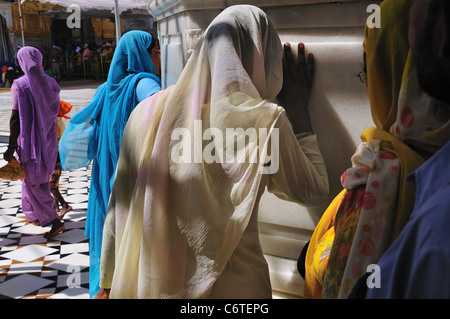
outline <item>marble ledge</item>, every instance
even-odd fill
[[[300,27],[348,26],[363,26],[368,16],[367,9],[368,5],[373,3],[378,4],[382,2],[378,0],[342,0],[338,1],[320,0],[281,0],[277,1],[261,0],[231,0],[227,1],[223,0],[204,1],[198,0],[194,1],[186,0],[155,0],[148,7],[149,14],[153,16],[156,21],[165,20],[182,14],[187,15],[194,21],[198,21],[199,25],[203,26],[204,19],[211,20],[205,12],[214,12],[213,17],[222,10],[230,6],[240,4],[249,4],[257,6],[265,10],[277,28]],[[293,5],[299,9],[292,10]]]
[[[178,11],[188,10],[211,9],[225,8],[229,6],[243,4],[251,4],[260,7],[288,6],[295,5],[301,5],[325,3],[359,1],[357,0],[341,0],[337,1],[327,0],[280,0],[276,1],[270,0],[220,0],[211,0],[207,1],[201,0],[154,0],[148,5],[147,9],[149,13],[157,14],[176,7]]]

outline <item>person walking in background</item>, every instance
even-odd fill
[[[160,61],[153,62],[150,56],[150,51],[157,41],[149,33],[142,31],[129,31],[122,36],[116,48],[106,82],[99,87],[89,105],[71,118],[60,140],[59,149],[62,168],[65,171],[87,166],[92,162],[92,172],[89,193],[85,234],[90,240],[90,270],[89,283],[91,298],[99,292],[99,265],[101,253],[103,226],[116,168],[123,131],[129,116],[139,102],[159,91],[161,87],[161,80],[156,74],[154,65]]]
[[[59,215],[62,220],[66,213],[71,212],[72,208],[65,200],[61,194],[59,190],[59,181],[62,171],[60,158],[59,151],[58,152],[57,159],[56,163],[55,168],[51,176],[50,183],[50,188],[56,204],[57,212],[61,212]],[[70,112],[73,106],[69,103],[62,100],[60,100],[60,106],[58,116],[57,139],[59,143],[61,137],[65,129],[65,124],[62,118],[71,119],[66,114]],[[61,206],[61,211],[59,207],[59,206]]]
[[[62,78],[61,67],[61,62],[63,55],[62,48],[56,45],[53,45],[51,51],[51,63],[53,75],[56,80],[59,84]]]
[[[22,209],[27,219],[37,225],[46,226],[52,225],[51,230],[45,234],[45,238],[51,238],[65,229],[56,211],[55,202],[50,191],[49,180],[55,166],[57,155],[57,119],[60,101],[59,97],[60,87],[54,79],[45,74],[42,64],[42,55],[38,49],[31,47],[24,47],[19,50],[17,57],[20,66],[25,75],[14,81],[11,88],[12,102],[12,113],[10,123],[10,138],[8,148],[4,155],[4,159],[9,162],[17,151],[18,160],[26,174],[26,178],[22,182]]]
[[[53,196],[55,200],[56,210],[58,213],[60,212],[59,216],[61,220],[63,219],[66,213],[70,212],[73,208],[67,203],[62,195],[59,190],[59,181],[62,171],[60,159],[58,151],[57,160],[54,171],[52,173],[50,180],[50,189]],[[60,208],[61,205],[61,210]]]

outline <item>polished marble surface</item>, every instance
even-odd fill
[[[51,227],[39,227],[27,222],[26,218],[21,209],[21,182],[0,180],[0,299],[89,299],[88,285],[89,279],[89,243],[84,234],[90,176],[90,167],[69,172],[63,172],[60,181],[60,192],[74,209],[65,215],[64,220],[66,230],[48,241],[44,235]],[[60,98],[74,105],[73,110],[67,115],[72,116],[89,103],[99,83],[77,83],[63,85]],[[6,150],[9,134],[9,119],[11,112],[11,96],[9,91],[4,89],[0,94],[0,167],[6,164],[2,155]]]
[[[21,182],[0,180],[0,299],[88,299],[89,267],[89,243],[84,234],[90,176],[90,168],[63,173],[60,180],[60,191],[68,203],[73,207],[72,211],[66,214],[63,220],[65,224],[66,230],[49,240],[43,237],[50,227],[35,226],[27,221],[21,209]],[[0,143],[0,155],[4,152],[5,145]],[[0,160],[0,167],[7,163]]]

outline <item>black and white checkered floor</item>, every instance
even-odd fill
[[[15,299],[30,298],[34,299],[59,298],[74,298],[85,299],[89,298],[88,284],[89,280],[89,243],[84,233],[90,178],[90,168],[62,173],[60,181],[60,192],[74,209],[65,215],[64,220],[66,230],[48,241],[43,235],[51,228],[35,226],[27,221],[21,209],[21,181],[12,181],[0,180],[0,299]],[[2,155],[6,149],[7,141],[4,136],[0,136],[0,167],[6,164]]]

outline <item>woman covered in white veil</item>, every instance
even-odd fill
[[[139,104],[133,112],[125,128],[116,175],[105,222],[101,264],[101,291],[98,297],[125,298],[272,298],[268,267],[260,246],[257,222],[258,205],[265,188],[279,197],[307,206],[321,205],[327,199],[329,190],[326,168],[309,118],[308,102],[312,79],[313,58],[300,57],[303,73],[290,67],[285,70],[285,81],[283,86],[283,48],[279,38],[264,12],[254,6],[241,5],[227,8],[212,22],[183,71],[177,84],[158,93]],[[287,64],[292,65],[293,61],[290,47],[285,46]],[[234,133],[232,143],[227,143],[230,131]],[[278,96],[283,107],[273,103]]]

